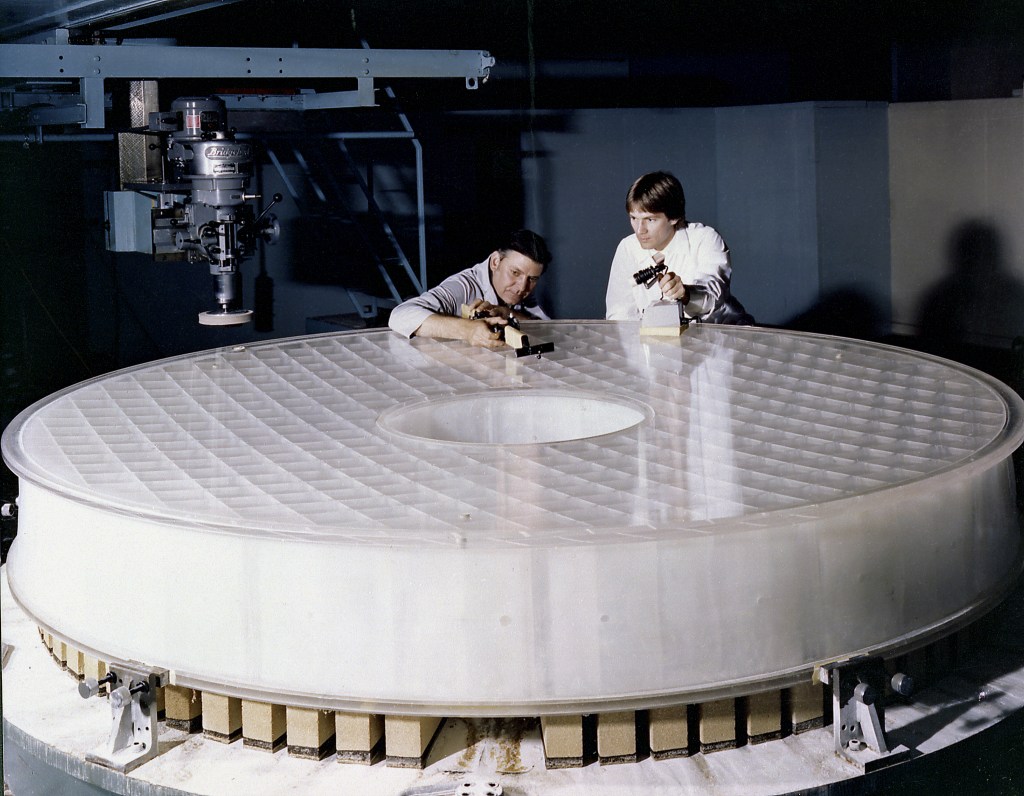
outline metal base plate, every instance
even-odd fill
[[[253,310],[238,310],[229,312],[215,311],[206,311],[198,314],[198,321],[200,325],[213,326],[222,326],[239,325],[247,323],[251,321],[253,316]]]

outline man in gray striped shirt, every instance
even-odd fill
[[[538,305],[532,294],[552,257],[543,238],[530,230],[519,230],[512,233],[505,244],[491,253],[484,261],[451,276],[418,297],[405,301],[391,312],[389,324],[393,330],[407,337],[414,336],[463,340],[473,345],[496,349],[504,348],[505,344],[497,332],[497,327],[507,325],[510,316],[518,320],[545,319],[549,317]],[[476,318],[461,318],[462,305],[468,305]]]

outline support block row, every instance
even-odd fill
[[[540,721],[546,764],[551,768],[584,766],[592,758],[603,764],[632,762],[648,755],[657,760],[754,744],[821,727],[830,721],[829,696],[820,684],[808,681],[791,688],[690,705],[682,704],[637,711],[627,710],[588,715],[544,716]],[[390,767],[421,767],[444,719],[437,717],[367,715],[281,705],[237,698],[169,684],[158,693],[158,710],[170,727],[190,732],[202,732],[207,737],[227,744],[241,739],[245,746],[273,752],[286,748],[290,755],[320,760],[336,753],[340,763],[371,764],[383,758]],[[963,664],[970,651],[971,628],[965,632],[939,640],[929,646],[885,663],[889,670],[907,672],[919,681],[939,676]],[[55,661],[74,678],[103,680],[109,665],[39,629],[40,639]]]
[[[648,754],[657,760],[690,755],[696,751],[707,753],[777,739],[789,732],[802,732],[824,723],[824,694],[821,684],[808,683],[789,689],[759,693],[736,699],[725,699],[693,705],[674,705],[642,711],[621,711],[591,715],[546,716],[540,719],[547,768],[582,767],[594,756],[603,764],[634,762]]]

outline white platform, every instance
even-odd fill
[[[554,322],[528,325],[530,340],[555,342],[554,352],[537,359],[374,331],[317,336],[201,353],[122,371],[69,389],[21,414],[3,435],[4,458],[21,479],[19,531],[7,569],[14,595],[32,618],[78,647],[109,660],[137,660],[171,670],[175,682],[282,702],[378,712],[470,716],[535,715],[698,701],[801,681],[814,663],[863,651],[902,651],[947,632],[1000,598],[1018,570],[1020,554],[1010,456],[1024,436],[1022,401],[1010,390],[976,371],[910,351],[840,339],[762,329],[694,326],[679,339],[641,339],[636,323]]]

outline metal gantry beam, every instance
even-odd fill
[[[166,44],[83,45],[55,44],[0,44],[0,78],[31,80],[79,80],[79,98],[66,94],[61,104],[75,107],[53,115],[39,115],[38,124],[66,123],[69,112],[85,128],[102,128],[105,124],[104,80],[113,79],[207,78],[293,81],[297,79],[355,79],[356,90],[321,93],[306,92],[285,96],[273,94],[274,84],[262,83],[265,95],[234,98],[234,106],[255,109],[294,109],[365,107],[375,105],[373,80],[381,78],[463,78],[467,89],[475,89],[487,79],[495,58],[485,51],[440,50],[200,47],[182,47]]]
[[[0,47],[0,77],[21,78],[119,78],[142,79],[177,78],[253,78],[257,79],[334,78],[465,78],[468,88],[474,88],[487,77],[495,59],[484,51],[440,50],[292,48],[182,47],[167,45],[136,45],[4,44]]]

